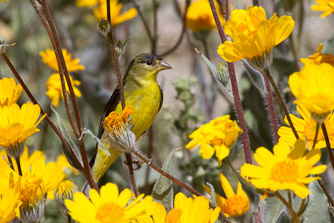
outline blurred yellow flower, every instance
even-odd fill
[[[313,149],[313,143],[315,135],[317,123],[311,118],[311,115],[305,107],[301,105],[298,105],[297,108],[298,113],[300,114],[302,118],[299,118],[295,116],[290,114],[291,119],[298,134],[301,139],[306,139],[309,149]],[[294,145],[296,139],[285,116],[284,122],[289,126],[283,126],[279,128],[278,133],[280,137],[279,141],[285,142],[292,146]],[[330,142],[331,145],[334,145],[334,116],[330,114],[324,122],[326,127]],[[323,133],[319,127],[317,139],[314,148],[318,149],[325,148],[326,144]]]
[[[334,0],[316,0],[314,1],[318,4],[317,5],[313,5],[312,4],[311,9],[315,11],[320,11],[324,12],[321,16],[321,18],[323,18],[333,13],[334,11]]]
[[[16,103],[21,94],[22,90],[22,86],[19,84],[16,85],[14,78],[2,78],[0,81],[0,106],[8,106],[12,104]]]
[[[219,163],[221,166],[221,161],[228,156],[230,152],[230,148],[232,148],[239,136],[239,133],[243,131],[238,127],[236,121],[230,120],[230,115],[224,115],[226,116],[219,117],[213,120],[208,123],[203,125],[188,137],[194,139],[186,145],[186,149],[192,149],[200,145],[200,153],[203,159],[208,159],[212,157],[215,152]]]
[[[79,58],[72,59],[72,55],[69,53],[68,53],[66,49],[62,49],[62,51],[66,65],[68,72],[71,72],[80,70],[84,70],[85,68],[84,66],[79,64],[80,60]],[[45,51],[40,51],[40,53],[39,53],[42,58],[42,61],[51,68],[56,71],[59,72],[58,65],[55,53],[54,51],[50,49],[46,49]]]
[[[294,27],[295,23],[291,16],[285,16],[277,17],[276,13],[267,21],[265,10],[261,7],[253,6],[255,7],[250,6],[245,10],[235,9],[232,11],[230,20],[226,22],[224,29],[226,34],[230,36],[233,42],[227,41],[220,45],[217,52],[225,60],[229,62],[234,62],[245,59],[256,69],[264,69],[269,67],[272,62],[272,48],[280,43],[290,35]]]
[[[98,5],[101,0],[76,0],[76,2],[75,3],[77,7],[92,7]]]
[[[5,147],[10,155],[18,158],[22,153],[24,149],[23,144],[28,137],[39,131],[37,125],[45,118],[46,114],[39,119],[40,113],[40,107],[29,102],[28,102],[20,108],[17,104],[13,104],[9,106],[0,107],[0,146]]]
[[[5,223],[9,222],[15,218],[16,214],[16,212],[15,211],[18,205],[18,200],[19,194],[16,189],[7,189],[0,192],[0,223]]]
[[[122,10],[123,6],[123,4],[118,2],[118,0],[110,0],[110,10],[111,22],[111,26],[115,26],[117,25],[133,18],[137,15],[137,10],[133,8],[130,9],[120,14]],[[94,14],[97,20],[105,19],[106,21],[107,17],[107,8],[106,4],[107,4],[105,0],[100,0],[98,5],[99,6],[94,9]]]
[[[210,1],[204,0],[198,0],[191,3],[188,9],[186,17],[186,27],[190,29],[195,32],[200,31],[209,31],[213,29],[216,29],[216,25],[211,9],[209,2]],[[221,12],[221,11],[220,7],[217,1],[214,1],[215,6],[216,6],[219,18],[221,24],[224,24],[225,19]]]
[[[258,148],[253,157],[260,166],[256,166],[251,164],[244,164],[241,168],[241,176],[248,178],[249,182],[253,184],[255,187],[263,189],[268,189],[272,191],[283,190],[291,190],[299,197],[305,199],[310,193],[310,192],[306,185],[313,181],[321,177],[312,177],[309,175],[313,174],[317,175],[323,173],[326,169],[326,165],[313,166],[321,159],[321,150],[312,150],[306,153],[305,142],[299,139],[295,144],[292,150],[288,144],[281,142],[273,147],[273,155],[270,151],[263,147]]]
[[[89,190],[90,201],[82,192],[75,193],[73,196],[73,200],[65,200],[66,207],[68,208],[70,214],[75,221],[86,223],[102,223],[106,222],[115,223],[127,223],[148,215],[153,210],[149,210],[152,203],[152,197],[148,196],[144,197],[144,193],[135,198],[130,190],[126,188],[120,194],[117,185],[109,183],[101,187],[100,194],[94,189]]]
[[[79,174],[79,171],[70,165],[66,157],[64,157],[66,156],[62,154],[58,156],[56,163],[57,167],[67,176],[71,173],[75,173],[73,174],[77,175]]]
[[[317,49],[317,53],[312,55],[307,58],[302,58],[300,59],[303,64],[307,64],[311,63],[312,64],[316,64],[318,65],[322,63],[327,63],[332,65],[333,67],[334,65],[334,55],[328,54],[322,54],[321,52],[323,49],[323,45],[324,44],[320,43]]]
[[[53,73],[49,78],[46,83],[46,86],[47,90],[46,94],[50,99],[52,101],[52,105],[56,108],[59,104],[60,98],[61,96],[63,98],[61,82],[59,73]],[[69,76],[71,81],[75,96],[79,98],[82,96],[80,90],[75,86],[80,86],[81,84],[81,82],[77,80],[72,80],[74,79],[70,76]],[[65,79],[66,86],[66,90],[69,95],[69,92],[70,94],[68,85]]]
[[[305,106],[308,111],[310,112],[311,116],[316,122],[321,123],[326,119],[329,114],[331,114],[334,108],[334,94],[333,90],[334,82],[334,67],[327,63],[323,63],[319,65],[313,64],[306,64],[300,72],[296,72],[292,74],[289,78],[289,85],[292,92],[297,99],[295,102],[296,104]]]
[[[243,191],[242,186],[240,182],[238,182],[237,190],[237,194],[235,194],[230,184],[225,176],[221,173],[219,173],[219,177],[221,185],[226,196],[226,198],[225,198],[217,193],[216,194],[216,198],[217,206],[220,207],[225,216],[229,218],[230,217],[239,216],[247,212],[250,208],[250,202],[248,197],[244,190]],[[211,190],[206,186],[204,186],[205,190],[209,193],[211,193]]]

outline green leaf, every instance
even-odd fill
[[[211,192],[210,197],[211,195],[211,199],[210,200],[213,205],[217,206],[216,201],[216,197],[215,190],[213,185],[207,182],[208,183],[206,183],[209,188]]]
[[[116,44],[115,49],[118,55],[119,56],[124,53],[126,46],[130,39],[128,36],[124,41],[118,40]]]
[[[263,212],[262,210],[263,216],[263,222],[269,223],[280,222],[282,221],[277,221],[284,217],[280,214],[284,211],[285,207],[283,203],[277,198],[275,197],[271,197],[273,198],[268,198],[264,199],[262,209],[263,207]]]
[[[167,178],[161,175],[160,175],[155,184],[152,191],[152,196],[154,200],[162,204],[165,208],[167,212],[168,213],[173,207],[173,186],[171,181]],[[177,148],[172,151],[167,157],[163,164],[162,168],[165,172],[170,173],[170,164],[174,153],[180,149],[181,148]]]
[[[52,107],[54,106],[50,106],[52,111],[55,113],[58,124],[58,127],[60,130],[65,139],[69,144],[74,154],[78,160],[81,164],[83,166],[82,158],[78,147],[76,143],[75,144],[67,130],[63,124],[63,122],[61,118],[54,108]],[[79,169],[75,164],[72,159],[72,158],[64,147],[62,145],[62,149],[69,163],[74,167]]]
[[[309,184],[309,191],[310,189],[311,193],[309,196],[309,204],[304,214],[303,215],[304,223],[313,223],[315,222],[320,223],[324,223],[331,222],[330,219],[330,215],[327,204],[327,198],[326,196],[318,184],[317,181],[314,181]]]

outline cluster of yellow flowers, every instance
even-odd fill
[[[53,192],[64,177],[63,169],[69,168],[69,164],[62,154],[58,159],[57,163],[51,162],[45,164],[45,158],[42,152],[37,150],[30,157],[28,154],[28,149],[24,144],[29,137],[40,130],[36,127],[44,118],[46,114],[39,118],[41,112],[40,107],[29,102],[25,103],[21,107],[16,103],[21,93],[22,89],[20,84],[16,84],[14,78],[2,78],[0,82],[0,146],[4,148],[0,153],[0,214],[0,222],[7,222],[17,217],[26,222],[41,219],[44,211],[45,198],[50,191],[52,193],[47,197],[53,197]]]
[[[52,102],[52,104],[55,108],[59,105],[60,97],[64,98],[63,97],[61,81],[56,56],[54,51],[50,49],[45,50],[47,51],[41,51],[40,56],[42,57],[42,61],[51,68],[58,73],[54,73],[51,75],[46,83],[47,92],[46,93]],[[84,70],[86,68],[78,63],[81,61],[77,58],[72,60],[72,54],[68,53],[66,49],[62,49],[62,51],[67,69],[70,72],[72,72],[80,70]],[[70,78],[73,89],[75,96],[80,98],[82,96],[80,90],[75,86],[79,86],[82,82],[75,80],[70,76]],[[65,79],[67,93],[70,93],[69,90],[68,84]]]

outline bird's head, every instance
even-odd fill
[[[128,71],[129,72],[136,75],[137,77],[143,75],[145,75],[147,79],[148,77],[149,76],[156,77],[157,73],[163,70],[169,69],[173,69],[170,65],[163,61],[161,57],[157,55],[148,53],[144,53],[136,56],[132,61],[129,66]]]

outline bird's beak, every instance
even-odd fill
[[[159,64],[160,70],[173,69],[169,64],[162,60],[161,60]]]

